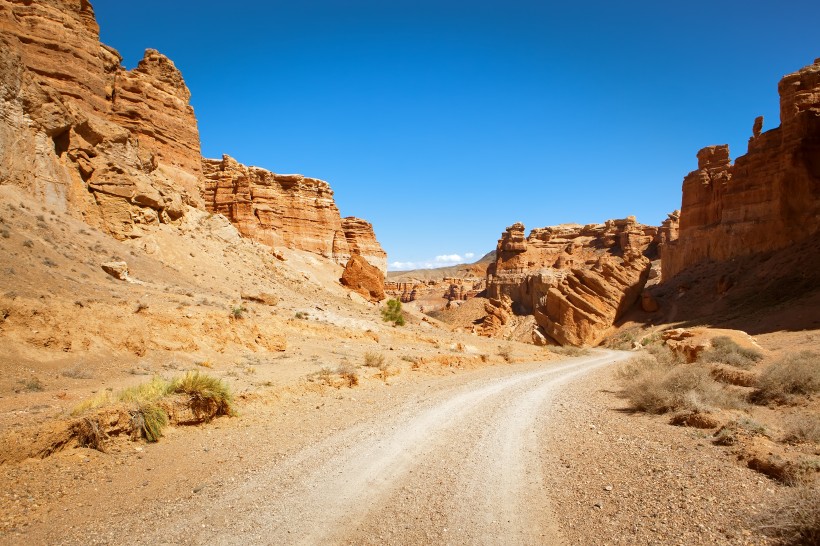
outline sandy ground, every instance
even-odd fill
[[[354,389],[322,387],[296,389],[243,402],[240,417],[220,419],[208,426],[172,429],[159,444],[126,444],[123,449],[105,454],[86,449],[69,450],[47,459],[2,468],[3,480],[14,485],[5,492],[4,519],[17,515],[22,523],[5,528],[0,544],[203,544],[765,544],[750,526],[755,514],[783,487],[730,461],[704,438],[692,440],[697,431],[664,426],[649,417],[626,414],[623,402],[612,391],[614,363],[630,353],[596,351],[593,355],[550,363],[499,364],[468,370],[420,370],[408,372],[394,384],[371,380]]]

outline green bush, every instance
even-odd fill
[[[393,323],[397,326],[402,326],[406,323],[401,308],[401,302],[396,299],[390,299],[386,302],[386,306],[381,312],[383,321]]]

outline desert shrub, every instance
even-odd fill
[[[632,349],[637,339],[637,333],[633,330],[626,330],[619,333],[608,341],[607,347],[619,350],[628,350]]]
[[[761,515],[757,527],[762,533],[780,540],[783,544],[794,545],[801,545],[820,544],[820,490],[820,485],[814,483],[793,488],[772,506],[767,508]]]
[[[498,350],[498,355],[502,357],[508,363],[512,361],[512,347],[508,346],[500,346]]]
[[[789,443],[800,443],[804,442],[813,443],[820,443],[820,415],[813,413],[794,414],[785,421],[783,441]]]
[[[75,367],[64,370],[61,374],[62,376],[75,379],[90,379],[94,376],[88,371],[83,369],[76,365]]]
[[[295,318],[301,320],[307,320],[309,317],[307,313],[299,311],[301,312],[295,312]]]
[[[193,409],[195,413],[200,412],[212,413],[216,415],[234,415],[232,403],[233,399],[228,385],[219,379],[196,371],[187,373],[183,376],[172,381],[168,387],[168,394],[184,394],[190,396]]]
[[[406,323],[401,308],[401,302],[396,299],[389,299],[386,303],[386,307],[381,310],[382,318],[384,322],[391,322],[398,326],[402,326]]]
[[[719,445],[728,446],[734,445],[738,443],[741,436],[756,436],[754,435],[769,436],[765,426],[752,419],[746,418],[741,418],[731,421],[722,427],[714,434],[714,442]]]
[[[247,311],[247,308],[241,305],[232,307],[230,315],[232,319],[242,319]]]
[[[552,352],[556,354],[565,356],[574,357],[583,356],[589,354],[589,349],[587,348],[571,346],[552,346],[548,348]]]
[[[35,377],[31,377],[30,379],[17,381],[22,389],[31,392],[39,392],[45,390],[45,386],[39,378]]]
[[[742,347],[727,336],[720,336],[712,339],[710,348],[700,354],[698,360],[704,362],[713,362],[725,364],[740,368],[747,369],[752,367],[757,362],[763,358],[763,354],[758,350]]]
[[[385,359],[384,355],[379,354],[371,352],[367,352],[364,356],[364,365],[367,367],[371,367],[378,368],[384,365]]]
[[[802,351],[798,353],[792,353],[771,364],[761,375],[758,382],[758,388],[752,397],[754,401],[761,403],[775,402],[780,403],[789,403],[793,397],[810,395],[820,392],[820,356],[811,351]]]
[[[665,353],[658,353],[664,355],[660,360],[652,354],[642,355],[621,366],[616,373],[621,383],[624,396],[629,400],[635,409],[649,413],[660,414],[672,411],[688,410],[701,412],[716,408],[729,408],[742,406],[742,400],[737,394],[724,388],[711,377],[707,368],[696,365],[678,364],[675,357],[665,356]]]
[[[353,387],[359,384],[359,377],[358,373],[354,367],[348,364],[343,364],[337,369],[336,373],[344,380],[348,387]]]

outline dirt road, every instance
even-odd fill
[[[383,413],[336,432],[282,460],[276,461],[247,481],[204,505],[195,500],[175,509],[173,516],[157,522],[154,531],[144,538],[145,543],[298,544],[354,543],[550,544],[560,542],[543,483],[542,431],[552,415],[549,398],[567,383],[595,369],[628,357],[626,353],[598,350],[591,355],[556,364],[511,367],[505,377],[480,379],[440,389],[432,388],[411,399],[400,401]]]

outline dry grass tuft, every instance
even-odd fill
[[[364,356],[364,366],[369,367],[379,368],[384,365],[385,359],[384,355],[371,352],[367,352]]]
[[[760,403],[790,403],[794,397],[803,396],[809,396],[820,392],[820,355],[811,351],[801,351],[803,352],[789,354],[769,366],[761,375],[758,382],[758,389],[753,396],[754,401]]]
[[[728,336],[720,336],[712,339],[710,348],[699,355],[698,360],[703,362],[720,363],[744,369],[748,369],[752,367],[763,358],[763,354],[758,350],[742,347],[735,342]]]
[[[762,533],[780,540],[782,544],[793,545],[803,545],[820,544],[820,488],[820,484],[815,483],[796,487],[791,490],[768,510],[762,514],[757,526]]]
[[[551,352],[556,354],[571,357],[575,357],[587,355],[589,354],[589,349],[580,347],[568,346],[551,346],[549,349]]]
[[[359,384],[359,376],[357,370],[352,366],[348,364],[343,364],[337,369],[336,373],[341,377],[348,387],[353,387]]]
[[[509,346],[500,346],[498,350],[498,355],[502,357],[508,363],[512,362],[512,348]]]
[[[234,415],[234,410],[232,404],[233,399],[228,385],[219,379],[196,371],[187,373],[183,376],[172,381],[168,386],[167,394],[184,394],[190,397],[192,408],[196,414],[219,415]]]
[[[813,413],[804,413],[791,416],[785,421],[785,429],[783,439],[784,442],[793,444],[806,443],[820,443],[820,415]]]
[[[661,414],[673,411],[682,411],[707,412],[716,408],[733,408],[742,407],[743,401],[739,395],[721,385],[712,378],[707,367],[694,364],[682,364],[678,356],[667,349],[661,349],[633,359],[619,368],[617,374],[623,389],[623,393],[635,409],[649,413]]]
[[[131,411],[131,422],[133,434],[138,437],[143,437],[149,442],[157,442],[162,435],[163,429],[168,425],[169,419],[165,410],[156,404],[142,405]]]

